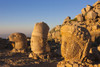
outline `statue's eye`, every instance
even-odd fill
[[[14,34],[13,37],[16,37]]]

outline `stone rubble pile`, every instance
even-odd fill
[[[61,53],[64,58],[64,60],[58,63],[57,67],[98,67],[100,66],[99,62],[100,64],[100,14],[99,16],[100,10],[100,1],[97,1],[93,6],[87,5],[87,7],[82,9],[81,12],[83,13],[78,15],[73,19],[72,20],[67,17],[64,21],[62,25],[61,26],[61,30],[60,28],[61,32],[62,40],[61,49]]]

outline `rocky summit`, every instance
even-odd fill
[[[79,64],[84,67],[93,67],[95,63],[95,66],[99,66],[100,60],[100,54],[99,49],[100,41],[99,43],[100,39],[100,1],[97,1],[93,6],[87,5],[85,9],[84,7],[81,11],[81,14],[79,14],[73,19],[70,18],[72,17],[67,16],[62,25],[58,25],[50,31],[48,35],[49,39],[54,39],[56,43],[57,42],[60,42],[61,44],[61,54],[64,58],[64,60],[60,62],[59,62],[57,66],[60,67],[78,67],[79,65]],[[59,33],[59,34],[56,33],[60,32]]]
[[[63,25],[58,25],[49,31],[49,27],[46,23],[42,22],[36,23],[33,30],[31,37],[31,38],[26,37],[26,35],[22,33],[14,33],[10,35],[9,34],[9,39],[4,39],[0,38],[0,67],[38,67],[100,67],[100,1],[98,1],[92,5],[87,5],[85,9],[84,7],[81,11],[81,14],[76,15],[74,19],[72,19],[69,16],[65,18],[62,24]]]

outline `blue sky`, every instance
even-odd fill
[[[81,9],[85,7],[87,6],[85,5],[92,5],[98,0],[0,0],[0,34],[10,34],[16,32],[21,32],[27,34],[31,34],[33,30],[34,26],[35,23],[43,21],[47,23],[51,29],[52,28],[55,27],[57,25],[58,25],[62,24],[64,19],[68,16],[71,16],[69,17],[73,18],[80,13],[81,13]]]

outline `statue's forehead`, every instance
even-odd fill
[[[17,33],[13,33],[12,36],[21,36],[21,35]]]

